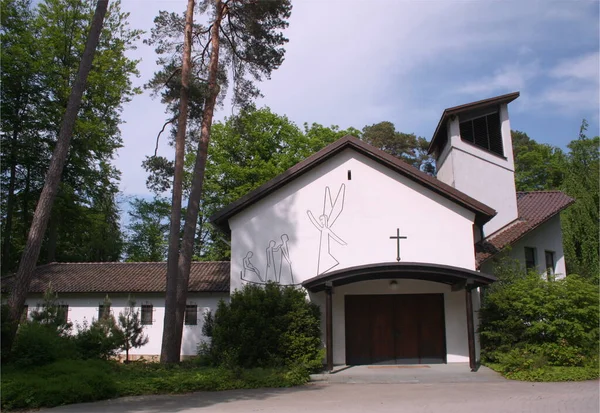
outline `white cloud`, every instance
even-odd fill
[[[599,83],[600,52],[595,52],[579,56],[571,59],[563,60],[549,71],[550,76],[562,79],[579,79],[593,83]]]
[[[492,76],[486,76],[480,79],[473,81],[469,81],[463,86],[458,88],[457,92],[463,94],[480,96],[484,97],[489,95],[507,92],[518,91],[524,89],[529,81],[539,74],[540,70],[538,62],[532,62],[525,64],[516,63],[508,65],[496,70]]]

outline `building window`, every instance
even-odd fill
[[[185,320],[185,325],[197,325],[198,318],[197,313],[197,305],[186,305]]]
[[[61,322],[63,324],[67,324],[68,322],[68,316],[69,306],[66,304],[62,304],[58,306],[57,317]]]
[[[536,252],[535,248],[527,247],[525,247],[525,261],[526,269],[535,269],[536,267],[536,256],[535,252]]]
[[[464,121],[460,123],[460,133],[462,140],[472,143],[484,149],[504,157],[500,120],[499,113],[495,112],[487,115]]]
[[[555,267],[554,252],[552,251],[545,251],[545,257],[546,273],[548,278],[550,278],[554,275],[555,271]]]
[[[152,325],[153,323],[153,305],[149,304],[147,304],[141,306],[141,321],[142,325]]]
[[[110,315],[111,307],[112,306],[108,305],[100,304],[98,308],[98,319],[100,319],[104,317],[108,317]]]

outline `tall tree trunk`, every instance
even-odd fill
[[[47,227],[54,200],[58,190],[64,165],[66,160],[75,123],[85,89],[88,75],[91,69],[93,59],[99,40],[108,6],[108,0],[98,0],[85,48],[80,64],[78,73],[73,86],[56,145],[45,180],[43,189],[36,207],[32,223],[28,235],[26,243],[8,302],[10,310],[9,311],[10,333],[7,338],[9,346],[13,342],[36,264],[38,259],[45,231]]]
[[[15,130],[13,134],[13,138],[11,144],[11,150],[10,163],[11,161],[6,210],[6,218],[4,228],[4,235],[2,249],[2,258],[1,262],[3,271],[6,271],[10,267],[11,261],[11,244],[12,240],[11,236],[12,230],[12,223],[14,208],[15,194],[14,196],[16,176],[16,149],[15,147],[17,143],[17,131]]]
[[[184,227],[184,232],[178,266],[179,274],[179,281],[177,285],[177,322],[176,326],[178,346],[181,346],[183,327],[183,315],[185,311],[190,270],[199,209],[199,204],[202,193],[207,155],[210,138],[214,110],[219,90],[217,79],[219,59],[219,33],[221,21],[224,16],[226,6],[222,4],[220,0],[215,0],[216,15],[211,30],[211,52],[209,64],[208,83],[208,95],[205,100],[201,125],[201,135],[196,157],[191,190],[188,201]]]
[[[22,211],[23,233],[23,238],[27,240],[27,229],[29,225],[29,197],[30,193],[31,173],[31,162],[27,162],[26,168],[25,187],[23,191],[22,202]]]
[[[49,219],[48,236],[46,260],[48,263],[55,262],[56,258],[56,250],[58,238],[58,213],[55,211],[53,214],[51,210],[51,214]]]
[[[182,64],[180,102],[176,141],[174,179],[173,184],[168,256],[167,261],[167,280],[162,343],[160,359],[162,363],[174,363],[180,361],[181,336],[177,340],[177,331],[175,327],[179,322],[183,323],[183,313],[177,312],[177,303],[179,244],[181,219],[182,187],[184,168],[185,140],[188,112],[190,75],[191,71],[191,58],[194,0],[188,0],[186,15]]]

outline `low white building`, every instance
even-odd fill
[[[190,305],[196,305],[198,325],[185,327],[182,354],[192,355],[201,337],[200,312],[215,308],[217,301],[248,282],[261,284],[271,281],[305,287],[311,300],[321,305],[328,369],[335,364],[443,363],[468,362],[475,370],[479,356],[476,330],[480,287],[494,282],[491,257],[508,254],[542,273],[565,275],[559,212],[574,201],[558,191],[527,193],[516,193],[508,104],[519,96],[517,92],[444,110],[429,149],[437,161],[437,179],[428,175],[386,153],[350,136],[340,139],[210,217],[213,223],[231,236],[231,263],[194,263],[190,291]],[[164,304],[164,264],[52,264],[38,268],[40,292],[49,280],[69,307],[72,321],[97,315],[98,307],[106,293],[111,297],[115,314],[123,307],[128,293],[134,294],[139,305],[151,305],[154,314],[150,342],[136,353],[155,356],[160,350]],[[91,265],[104,275],[78,280],[79,269]],[[54,279],[72,280],[79,285],[78,290],[59,289]],[[155,288],[141,288],[149,278],[155,279]],[[135,269],[136,277],[124,275],[122,268]],[[118,280],[119,289],[109,289],[110,280]],[[211,282],[195,282],[210,272]],[[45,267],[54,271],[43,278]],[[35,296],[27,302],[34,306]]]

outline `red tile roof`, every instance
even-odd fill
[[[538,191],[534,192],[517,192],[517,203],[519,218],[492,234],[482,241],[476,244],[476,260],[478,268],[484,262],[498,253],[504,248],[512,244],[524,236],[544,223],[574,202],[574,200],[560,191]]]
[[[97,262],[95,263],[51,263],[37,267],[29,291],[33,293],[44,293],[50,281],[54,291],[60,293],[147,293],[166,292],[166,272],[167,268],[165,262],[135,262],[131,263],[111,262]],[[188,292],[229,292],[230,262],[193,262],[191,267]],[[2,290],[6,291],[10,286],[13,276],[2,278]]]

